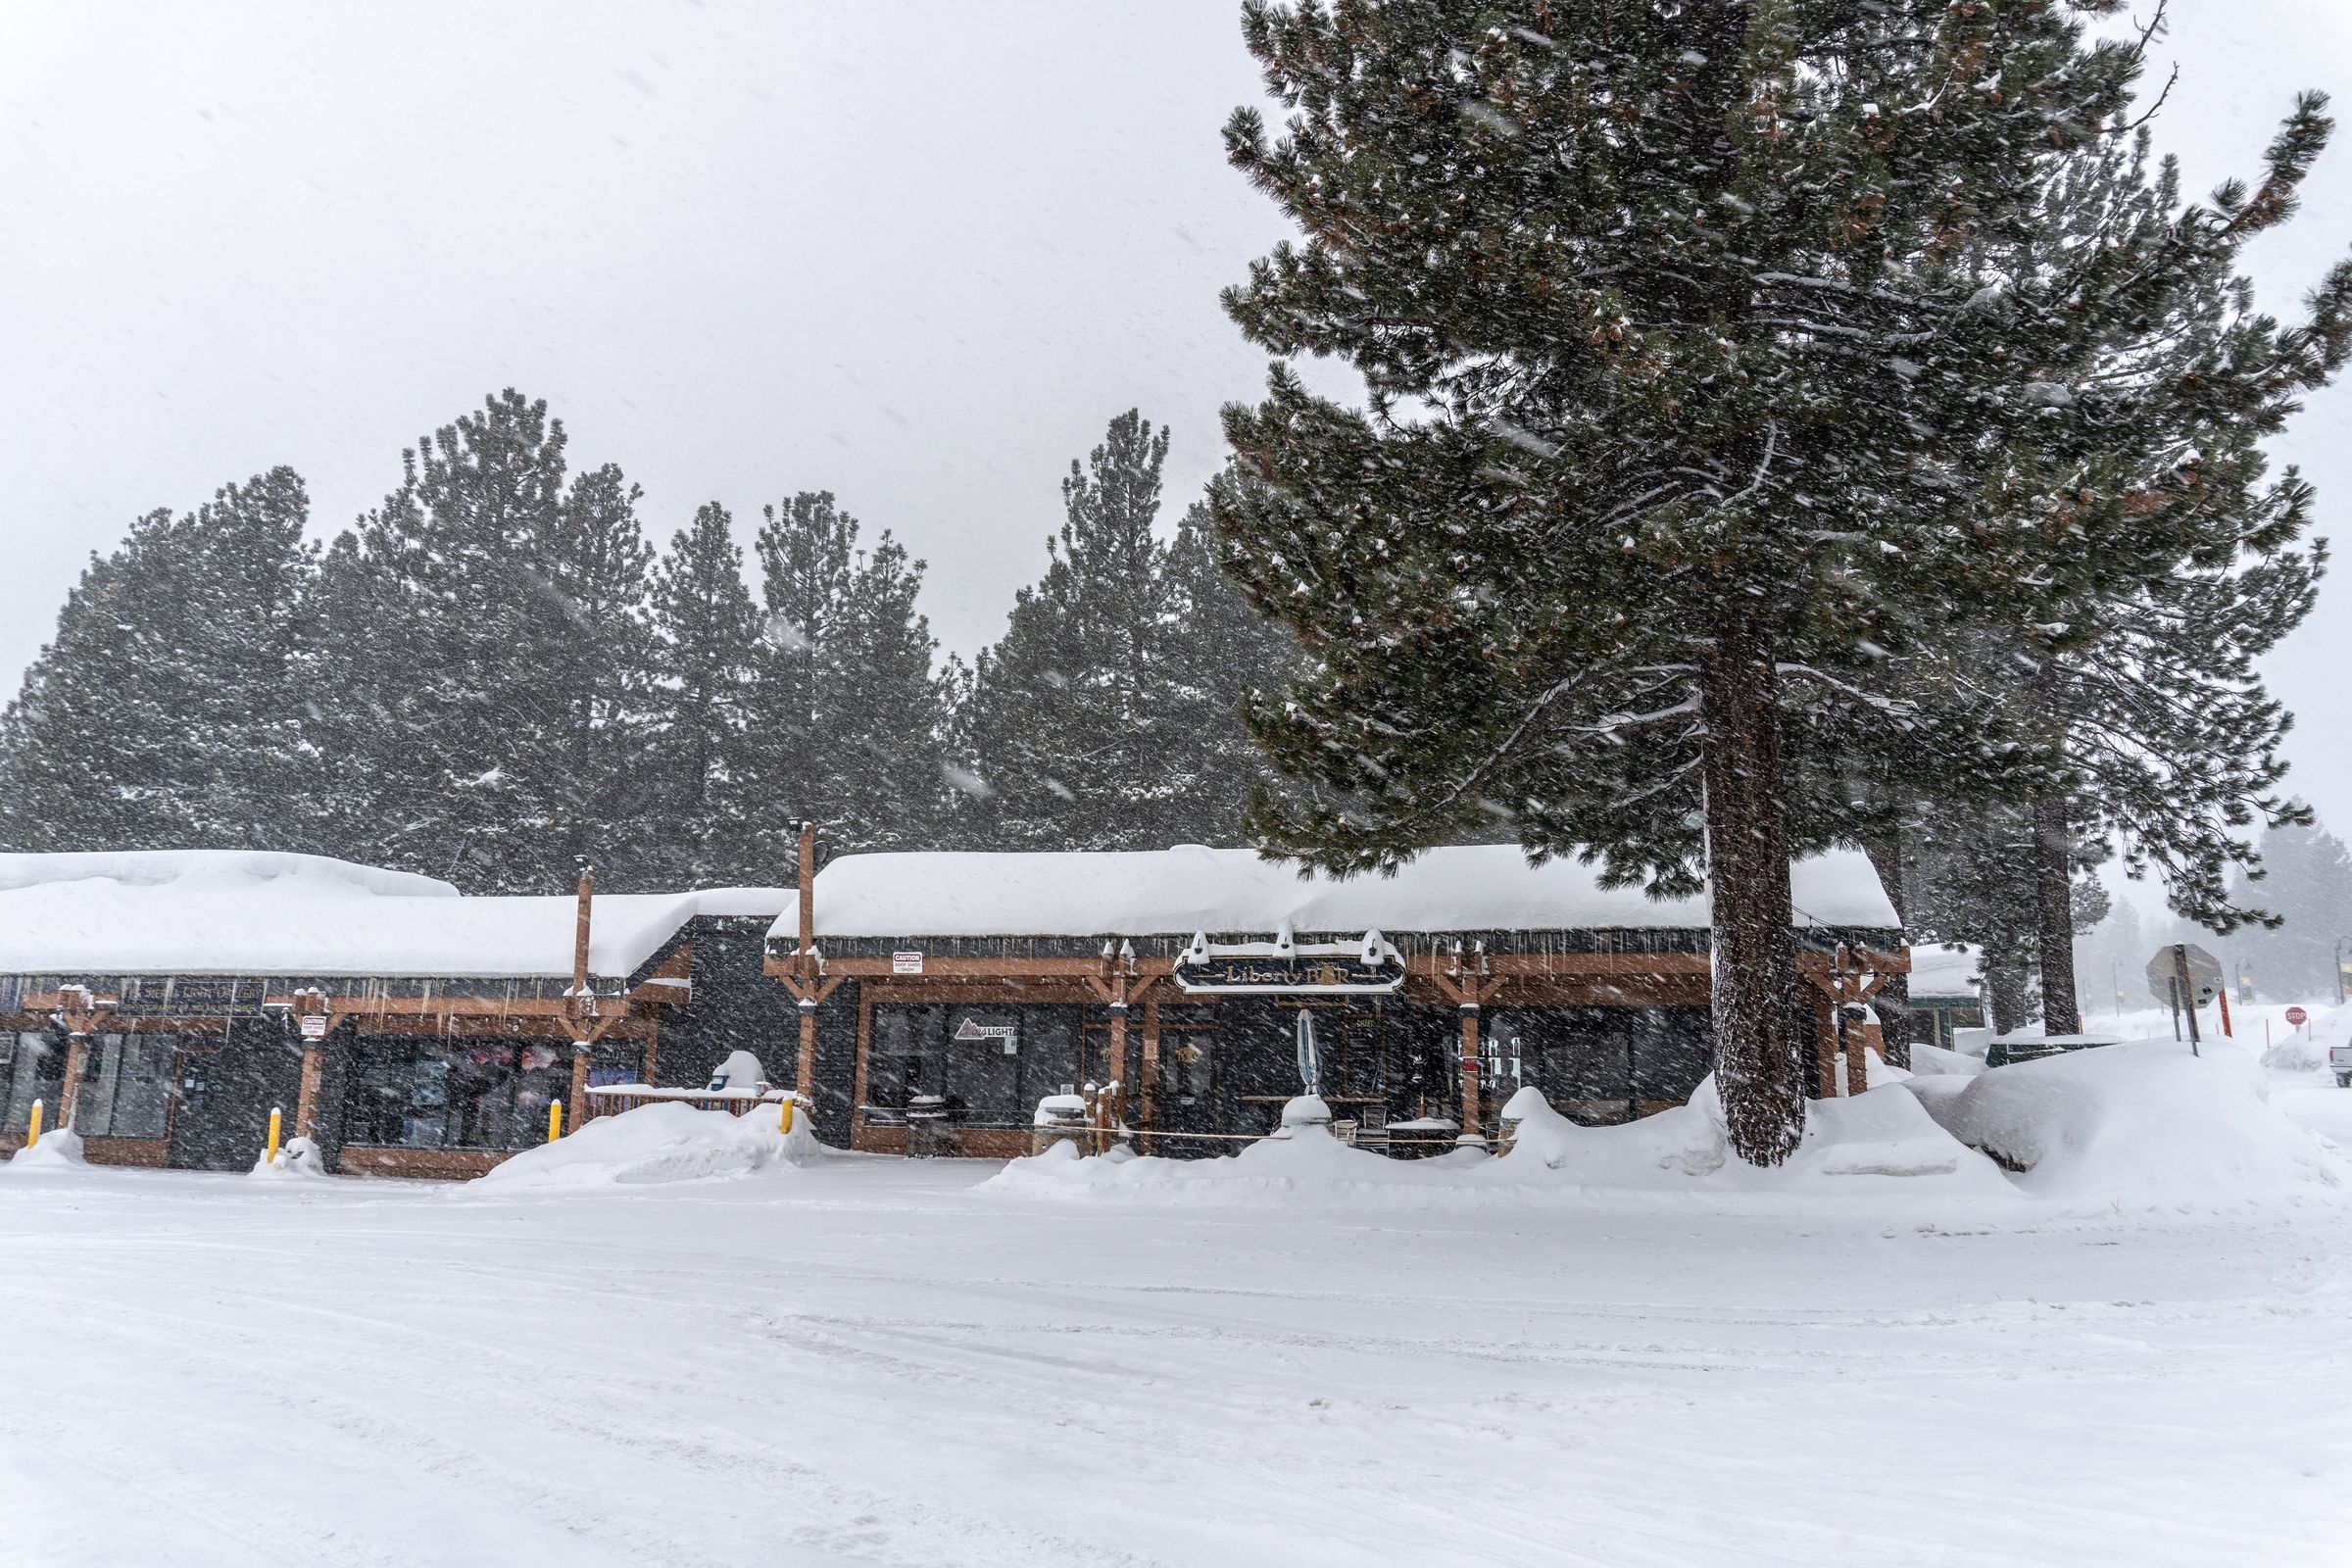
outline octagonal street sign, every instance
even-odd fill
[[[2195,944],[2168,944],[2158,950],[2147,965],[2146,973],[2154,1000],[2169,1004],[2175,1004],[2175,991],[2181,961],[2184,956],[2192,997],[2179,999],[2194,1006],[2202,1006],[2212,1002],[2219,993],[2223,982],[2223,970],[2217,958]]]

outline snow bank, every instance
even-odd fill
[[[740,1177],[802,1165],[824,1157],[829,1152],[816,1141],[808,1115],[797,1115],[791,1135],[779,1132],[780,1113],[763,1107],[740,1117],[679,1103],[656,1103],[590,1120],[566,1137],[514,1156],[477,1180],[504,1188],[572,1190]]]
[[[2170,1040],[2107,1046],[2002,1067],[1965,1080],[1961,1093],[1924,1096],[1920,1102],[1954,1138],[2002,1159],[2026,1193],[2054,1200],[2128,1207],[2206,1205],[2340,1191],[2352,1180],[2352,1170],[2270,1103],[2265,1076],[2249,1053],[2226,1042],[2206,1042],[2200,1055]]]
[[[2306,1073],[2318,1070],[2327,1064],[2326,1051],[2316,1042],[2294,1034],[2277,1041],[2265,1051],[2261,1059],[2265,1070],[2285,1073]]]
[[[18,1172],[58,1171],[79,1168],[86,1163],[81,1136],[69,1130],[45,1131],[36,1147],[18,1150],[6,1162],[0,1162],[0,1168]]]
[[[1775,1170],[1757,1170],[1730,1156],[1720,1103],[1709,1078],[1688,1105],[1618,1126],[1587,1127],[1564,1119],[1534,1090],[1521,1090],[1504,1109],[1518,1127],[1513,1149],[1499,1159],[1468,1150],[1426,1160],[1398,1160],[1342,1144],[1322,1128],[1307,1126],[1247,1146],[1237,1154],[1193,1160],[1147,1156],[1117,1163],[1075,1158],[1072,1150],[1011,1162],[980,1190],[1021,1196],[1111,1195],[1176,1202],[1313,1197],[1344,1203],[1504,1200],[1547,1194],[1593,1197],[1734,1199],[1888,1197],[2015,1200],[2015,1191],[1993,1163],[1944,1131],[1901,1082],[1854,1098],[1811,1102],[1803,1141],[1792,1159]]]
[[[296,1137],[282,1144],[273,1162],[266,1156],[259,1158],[249,1174],[256,1179],[274,1180],[293,1179],[300,1180],[324,1179],[327,1175],[320,1152],[311,1138]]]
[[[1157,852],[901,853],[843,856],[819,872],[813,897],[817,938],[1019,935],[1134,936],[1253,932],[1421,932],[1592,928],[1706,929],[1712,920],[1709,899],[1652,900],[1639,888],[1603,888],[1594,868],[1565,858],[1531,867],[1516,846],[1465,846],[1427,850],[1390,876],[1335,877],[1262,859],[1252,851],[1184,847]],[[1866,856],[1838,851],[1793,864],[1789,881],[1800,924],[1890,928],[1900,925]],[[798,906],[786,905],[771,930],[771,941],[798,940]]]
[[[1983,1058],[1926,1044],[1915,1044],[1910,1048],[1911,1073],[1914,1078],[1939,1076],[1970,1077],[1985,1072],[1986,1065]]]

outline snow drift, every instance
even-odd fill
[[[2037,1197],[2130,1207],[2226,1203],[2345,1188],[2352,1170],[2269,1102],[2266,1076],[2250,1054],[2227,1042],[2206,1042],[2198,1054],[2182,1043],[2152,1041],[2101,1047],[1994,1069],[1963,1080],[1960,1093],[1923,1096],[1921,1102],[1939,1124],[1964,1144],[1985,1151],[2016,1172],[2017,1186]]]
[[[7,1161],[0,1161],[0,1169],[22,1172],[63,1171],[80,1168],[85,1165],[82,1138],[72,1130],[45,1131],[36,1147],[18,1150]]]
[[[741,1117],[680,1103],[656,1103],[590,1120],[564,1138],[515,1155],[478,1179],[508,1189],[580,1189],[742,1177],[808,1164],[830,1153],[815,1138],[807,1115],[798,1116],[791,1135],[779,1132],[780,1113],[764,1106]]]
[[[257,1179],[325,1180],[328,1176],[321,1152],[311,1138],[295,1137],[282,1144],[273,1161],[266,1155],[258,1158],[248,1175]]]
[[[1081,1159],[1068,1148],[1013,1162],[981,1189],[1000,1194],[1067,1196],[1095,1193],[1190,1202],[1319,1195],[1346,1203],[1382,1196],[1406,1202],[1530,1194],[1771,1197],[1788,1195],[2015,1199],[2014,1189],[1991,1161],[1946,1133],[1898,1080],[1851,1099],[1812,1102],[1802,1146],[1787,1165],[1759,1171],[1730,1156],[1719,1099],[1709,1078],[1689,1104],[1628,1124],[1592,1128],[1562,1118],[1535,1090],[1521,1090],[1504,1111],[1518,1126],[1512,1151],[1499,1160],[1472,1151],[1417,1161],[1398,1160],[1343,1144],[1321,1128],[1303,1127],[1247,1146],[1236,1154],[1194,1160],[1150,1156],[1122,1160]]]
[[[1513,1097],[1503,1116],[1517,1125],[1513,1149],[1499,1160],[1473,1153],[1403,1162],[1341,1144],[1321,1129],[1300,1128],[1215,1159],[1083,1160],[1065,1148],[1053,1158],[1014,1160],[982,1190],[1017,1194],[1106,1194],[1178,1201],[1311,1195],[1352,1204],[1373,1194],[1466,1195],[1551,1191],[1597,1197],[1893,1200],[1912,1211],[1949,1199],[2040,1200],[2061,1207],[2162,1208],[2275,1201],[2352,1191],[2352,1168],[2268,1102],[2266,1076],[2250,1054],[2227,1043],[2207,1043],[2201,1056],[2170,1041],[2102,1047],[1995,1069],[1940,1052],[1915,1075],[1885,1068],[1886,1080],[1860,1096],[1809,1102],[1803,1141],[1784,1166],[1758,1170],[1731,1155],[1714,1080],[1704,1080],[1687,1105],[1620,1126],[1587,1127],[1561,1117],[1531,1088]]]

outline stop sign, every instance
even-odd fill
[[[2309,1015],[2305,1009],[2298,1005],[2291,1005],[2284,1011],[2284,1018],[2291,1027],[2301,1027],[2307,1020]]]

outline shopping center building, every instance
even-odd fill
[[[209,852],[0,858],[0,1149],[22,1142],[36,1099],[52,1127],[72,1126],[93,1161],[201,1169],[250,1168],[273,1108],[343,1174],[467,1177],[546,1139],[554,1104],[569,1127],[611,1102],[600,1086],[700,1086],[732,1051],[751,1050],[781,1089],[799,1089],[824,1141],[873,1152],[1002,1157],[1026,1151],[1039,1101],[1096,1086],[1152,1152],[1204,1155],[1266,1132],[1307,1076],[1359,1143],[1404,1152],[1492,1140],[1500,1103],[1529,1084],[1578,1121],[1621,1122],[1684,1102],[1709,1068],[1709,905],[1601,887],[1592,869],[1566,859],[1534,866],[1507,845],[1432,849],[1390,876],[1309,876],[1237,849],[1112,853],[846,855],[822,865],[806,834],[798,887],[659,894],[469,897],[430,879],[303,856]],[[1865,858],[1841,852],[1792,867],[1796,949],[1816,1092],[1833,1095],[1864,1078],[1872,994],[1909,961],[1897,920]]]

